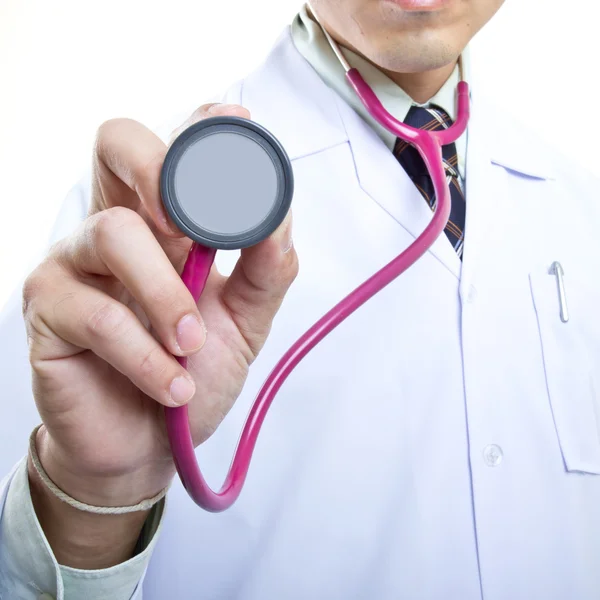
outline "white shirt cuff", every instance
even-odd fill
[[[35,514],[30,493],[26,457],[18,467],[11,482],[0,522],[0,580],[0,591],[4,587],[9,597],[36,600],[44,593],[57,600],[103,600],[107,598],[114,600],[130,600],[141,598],[141,583],[161,530],[165,504],[164,499],[154,507],[144,530],[147,538],[143,551],[124,563],[105,569],[89,571],[65,567],[58,564],[47,541]]]

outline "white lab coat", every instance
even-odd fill
[[[462,265],[443,234],[418,264],[371,300],[305,358],[281,390],[261,433],[244,491],[232,509],[215,516],[195,507],[178,482],[171,492],[161,536],[145,578],[144,599],[337,600],[597,600],[600,596],[600,290],[598,286],[600,211],[597,183],[536,141],[480,97],[475,86],[468,150],[466,247]],[[277,317],[269,341],[253,367],[242,396],[215,435],[196,453],[210,483],[220,487],[250,404],[271,368],[289,345],[334,304],[408,246],[431,218],[430,210],[391,153],[369,127],[325,85],[296,50],[286,30],[263,66],[230,89],[224,101],[242,104],[281,141],[292,159],[295,177],[294,235],[301,271]],[[32,400],[23,328],[17,305],[0,326],[2,397],[0,473],[6,473],[25,451],[28,434],[38,420]],[[556,278],[548,272],[554,260],[563,265],[570,322],[561,322]],[[66,232],[86,202],[85,184],[72,195],[61,220]],[[221,265],[230,266],[236,254],[220,254]]]

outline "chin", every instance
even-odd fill
[[[429,71],[439,69],[456,61],[461,53],[462,48],[438,35],[409,35],[402,33],[395,41],[394,36],[377,41],[361,51],[371,62],[388,71],[403,73],[412,73]]]

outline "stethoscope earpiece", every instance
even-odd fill
[[[282,222],[290,207],[294,187],[292,167],[289,158],[279,141],[264,128],[252,121],[238,117],[220,116],[206,119],[189,127],[178,136],[169,149],[162,168],[160,185],[163,202],[167,211],[179,229],[190,238],[201,245],[218,249],[239,249],[253,245],[268,237]]]

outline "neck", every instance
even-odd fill
[[[372,61],[349,43],[326,23],[321,20],[321,26],[324,27],[336,43],[341,47],[350,50],[372,64],[399,86],[413,101],[420,104],[424,104],[437,94],[451,75],[456,65],[455,62],[440,68],[424,72],[410,73],[402,73],[386,70]],[[308,16],[313,20],[318,23],[318,21],[307,3],[306,8]]]
[[[375,66],[393,81],[415,102],[421,104],[425,103],[435,96],[445,83],[450,77],[457,63],[452,63],[441,68],[425,72],[411,73],[400,73],[386,70],[376,65]]]

